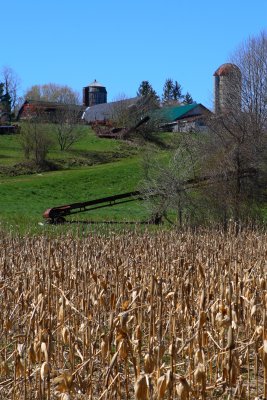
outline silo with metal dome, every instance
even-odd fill
[[[216,114],[232,111],[239,111],[241,108],[241,92],[242,78],[240,69],[235,64],[227,63],[222,65],[215,71],[214,76],[215,107],[215,112]]]
[[[83,105],[87,107],[90,107],[98,104],[107,103],[107,92],[106,87],[105,87],[101,84],[95,80],[92,83],[87,86],[83,88]]]

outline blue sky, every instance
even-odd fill
[[[184,92],[189,91],[194,99],[212,108],[213,92],[213,74],[219,65],[228,61],[231,54],[239,44],[251,35],[256,35],[261,31],[267,29],[267,0],[221,0],[184,1],[174,0],[51,0],[0,0],[1,29],[0,60],[0,68],[7,65],[14,69],[21,79],[21,93],[34,84],[56,83],[65,84],[82,93],[82,88],[96,79],[106,87],[108,92],[108,101],[113,101],[123,95],[130,97],[135,96],[141,81],[148,80],[160,96],[166,78],[172,78],[181,84]]]

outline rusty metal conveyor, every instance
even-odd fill
[[[71,204],[63,205],[47,209],[43,214],[43,216],[48,222],[53,223],[61,223],[65,221],[65,217],[71,215],[83,212],[90,211],[101,208],[108,207],[120,204],[143,199],[140,191],[132,191],[134,192],[129,192],[112,196],[97,199],[84,202],[80,202]]]

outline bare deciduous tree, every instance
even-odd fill
[[[242,110],[247,116],[247,122],[253,131],[253,134],[258,140],[257,136],[266,132],[267,126],[267,32],[261,32],[258,36],[249,38],[236,50],[232,57],[232,61],[239,67],[242,75],[242,86],[241,90],[242,100]]]
[[[158,131],[160,122],[157,118],[150,118],[150,114],[152,110],[154,110],[159,106],[155,103],[155,99],[154,95],[149,94],[144,96],[140,96],[133,99],[121,98],[118,101],[114,102],[111,119],[113,126],[123,128],[121,132],[123,138],[136,137],[145,139],[146,140],[156,141],[160,142],[160,140],[153,134]],[[147,121],[143,124],[142,121]]]
[[[181,226],[185,221],[191,218],[194,213],[194,219],[199,209],[198,200],[195,195],[198,185],[200,156],[201,152],[199,151],[198,142],[191,137],[177,137],[175,148],[169,156],[157,154],[146,154],[143,161],[144,179],[141,186],[141,190],[148,201],[148,205],[152,211],[153,215],[164,216],[166,217],[169,211],[173,211],[178,224]]]
[[[112,106],[110,119],[115,126],[118,127],[129,127],[129,123],[130,111],[133,106],[134,108],[135,100],[127,98],[128,97],[124,94],[120,94],[114,101]]]
[[[32,160],[37,166],[42,167],[45,165],[47,155],[52,143],[51,139],[47,136],[47,129],[45,125],[40,123],[41,116],[37,116],[33,118],[23,121],[21,128],[20,141],[24,154],[25,158],[28,160]]]
[[[212,133],[209,140],[210,149],[209,153],[213,155],[213,173],[220,176],[224,175],[225,179],[221,183],[222,193],[220,197],[225,205],[226,213],[233,216],[237,221],[250,213],[261,199],[262,195],[262,185],[264,185],[266,171],[267,133],[267,34],[263,32],[256,37],[250,38],[239,47],[232,57],[232,61],[238,66],[241,72],[241,88],[238,80],[231,82],[234,87],[233,93],[240,91],[241,95],[241,104],[237,102],[235,96],[229,98],[228,110],[212,117],[208,123]]]
[[[61,85],[53,83],[49,83],[42,85],[35,85],[28,89],[24,96],[25,99],[38,100],[53,102],[64,104],[80,104],[80,97],[79,93],[75,91],[66,85]]]
[[[57,141],[60,147],[60,151],[68,150],[72,145],[78,141],[81,136],[81,128],[79,127],[79,123],[81,119],[81,109],[79,106],[73,107],[75,106],[65,106],[60,109],[58,109],[52,114],[51,118],[51,122],[53,122],[57,133]]]
[[[20,79],[16,73],[12,68],[8,66],[4,66],[1,70],[1,75],[0,82],[2,81],[4,85],[4,90],[10,97],[11,105],[10,103],[11,108],[11,112],[13,115],[16,111],[18,106],[19,100],[18,92],[20,84]]]
[[[175,158],[172,159],[172,164],[159,173],[153,188],[158,188],[161,199],[173,209],[176,203],[179,204],[181,197],[183,182],[180,178],[181,168],[187,169],[192,175],[190,179],[197,183],[192,191],[186,191],[187,195],[208,215],[213,213],[225,222],[232,217],[238,222],[249,217],[254,217],[260,208],[266,186],[267,137],[267,34],[262,32],[259,36],[249,39],[235,53],[233,59],[240,69],[242,76],[242,84],[240,88],[240,81],[232,81],[232,94],[237,90],[241,91],[241,103],[236,96],[228,96],[229,103],[226,109],[206,120],[210,130],[205,134],[192,135],[192,147],[188,145],[189,136],[180,142],[179,147],[189,148],[193,159],[188,158],[186,163],[181,151],[174,155],[180,162],[173,168]],[[165,183],[164,195],[160,194],[161,182]],[[197,168],[191,167],[197,164]]]

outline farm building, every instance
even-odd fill
[[[98,104],[107,103],[107,91],[105,87],[101,84],[95,80],[94,81],[94,82],[83,88],[83,105],[86,107],[90,107]]]
[[[158,110],[153,113],[153,117],[157,119],[162,129],[175,132],[181,132],[202,131],[207,130],[205,122],[206,118],[211,115],[211,111],[201,104],[199,103],[192,103],[194,104],[183,105],[179,105],[164,107]]]
[[[201,104],[197,103],[186,105],[179,105],[164,107],[146,113],[152,118],[156,120],[161,128],[167,130],[177,132],[185,132],[206,130],[205,119],[207,116],[211,115],[211,111],[209,110]],[[86,108],[82,117],[88,124],[103,123],[113,120],[115,115],[127,108],[135,106],[138,108],[139,97],[114,102],[101,104]]]
[[[95,105],[90,107],[87,107],[84,112],[82,117],[84,121],[90,124],[97,122],[104,122],[108,121],[113,120],[116,115],[124,110],[137,104],[139,97],[134,98],[126,99],[108,103],[104,103]]]
[[[52,116],[58,111],[72,111],[77,112],[81,117],[84,110],[84,107],[80,105],[72,105],[50,102],[46,101],[26,100],[21,107],[19,111],[17,116],[17,120],[24,120],[32,118],[39,117],[43,121],[51,120]]]
[[[241,96],[242,78],[240,69],[234,64],[227,63],[222,65],[215,71],[214,76],[215,113],[217,114],[227,112],[234,109],[239,111],[241,108]]]

